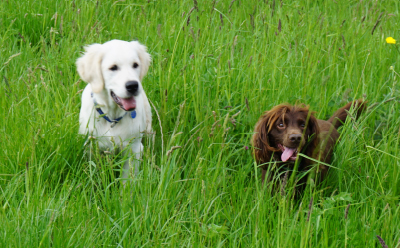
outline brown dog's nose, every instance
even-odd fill
[[[293,134],[289,135],[289,140],[294,143],[299,143],[301,141],[302,135],[300,134]]]

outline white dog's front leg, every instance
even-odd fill
[[[125,162],[123,168],[122,177],[120,178],[124,179],[124,185],[126,181],[125,180],[130,179],[130,175],[131,167],[134,167],[134,176],[137,176],[139,173],[139,169],[141,156],[143,149],[143,145],[140,143],[136,144],[132,144],[131,146],[131,150],[128,150],[128,158]]]

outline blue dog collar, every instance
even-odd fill
[[[132,111],[131,111],[130,115],[133,120],[136,116],[136,111],[134,110]]]
[[[106,121],[111,123],[111,127],[113,127],[126,115],[126,111],[124,115],[118,118],[111,120],[102,110],[99,106],[99,104],[98,104],[93,96],[93,93],[91,93],[91,96],[93,100],[94,104],[95,107],[97,112],[98,112],[100,116],[104,118]],[[130,112],[130,115],[133,120],[136,116],[136,110],[134,110]]]

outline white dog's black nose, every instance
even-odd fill
[[[136,81],[128,81],[126,84],[126,88],[128,92],[134,95],[138,93],[139,83]]]

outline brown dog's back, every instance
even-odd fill
[[[338,110],[329,118],[328,122],[332,123],[336,130],[337,129],[341,126],[342,126],[346,119],[348,115],[348,112],[353,105],[353,108],[357,110],[356,118],[358,118],[362,112],[366,109],[366,102],[360,99],[355,101],[347,103],[344,107],[343,107]]]

